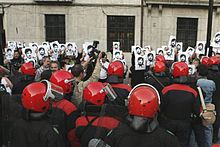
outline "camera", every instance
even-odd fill
[[[89,45],[87,48],[89,57],[92,58],[90,57],[96,58],[95,53],[99,54],[100,52],[97,48],[97,47],[99,43],[99,41],[93,41],[93,45]]]
[[[93,47],[96,48],[97,48],[97,47],[99,43],[99,41],[95,41],[97,40],[93,41]]]

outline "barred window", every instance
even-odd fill
[[[46,14],[45,17],[45,23],[46,37],[46,41],[52,42],[53,41],[59,41],[59,43],[65,43],[65,15],[58,15],[50,14]]]
[[[126,52],[127,51],[128,53],[131,49],[131,46],[134,45],[135,27],[135,16],[108,16],[107,19],[107,48],[108,50],[112,49],[113,42],[120,42],[120,49]]]
[[[186,50],[188,46],[195,47],[196,45],[197,38],[198,22],[198,18],[179,18],[181,17],[177,18],[177,41],[179,42],[183,42],[183,48],[184,52]]]

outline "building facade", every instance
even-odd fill
[[[60,42],[75,42],[80,48],[85,41],[97,40],[100,42],[99,47],[101,50],[106,51],[110,49],[113,41],[119,41],[121,44],[121,49],[126,53],[127,62],[130,62],[130,49],[131,45],[151,45],[154,49],[168,44],[169,36],[173,35],[177,37],[177,41],[182,41],[185,48],[189,46],[195,46],[197,40],[202,41],[206,40],[208,13],[208,0],[123,0],[46,0],[6,0],[0,0],[0,30],[4,30],[2,34],[5,35],[5,41],[9,40],[25,42],[35,42],[40,43],[44,41],[53,41],[57,40]],[[220,31],[220,0],[215,0],[214,5],[212,35],[213,37],[216,32]]]

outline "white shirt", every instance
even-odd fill
[[[102,66],[100,73],[100,79],[106,79],[107,77],[107,72]],[[101,65],[105,67],[107,69],[108,69],[109,63],[110,62],[105,61],[107,62],[103,63],[101,61]]]

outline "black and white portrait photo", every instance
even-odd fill
[[[213,47],[218,47],[219,49],[220,45],[220,32],[217,32],[214,37],[213,42],[213,44],[214,42]]]
[[[33,51],[36,51],[38,48],[38,44],[33,42],[31,43],[29,43],[29,47],[32,48]]]
[[[179,53],[178,56],[178,61],[180,62],[184,62],[188,64],[188,54],[185,52],[181,52],[183,53]]]
[[[93,55],[93,51],[94,49],[93,45],[89,45],[88,47],[87,45],[87,53],[89,56],[90,57],[94,56]]]
[[[93,46],[93,42],[85,42],[83,45],[83,50],[87,55],[88,53],[88,48],[91,48],[88,46]]]
[[[48,51],[46,47],[42,45],[40,45],[39,47],[38,45],[38,50],[37,57],[38,55],[38,60],[43,60],[41,59],[45,56],[48,56]]]
[[[24,53],[25,53],[25,57],[28,59],[30,59],[34,56],[32,54],[33,52],[31,48],[25,48]]]
[[[69,56],[73,56],[74,54],[74,47],[73,43],[67,43],[66,46],[66,55]]]
[[[205,41],[197,41],[196,46],[196,54],[198,55],[203,54],[204,56],[205,52]]]
[[[49,45],[51,45],[50,55],[51,55],[50,59],[53,61],[56,61],[59,55],[59,45],[58,41],[54,41],[56,42],[53,42]]]
[[[7,43],[8,47],[6,48],[9,48],[13,50],[15,50],[17,46],[17,43],[14,41],[8,41]]]
[[[147,64],[146,62],[147,66],[150,66],[154,64],[155,58],[156,55],[154,49],[153,51],[147,52],[146,56]]]
[[[53,42],[52,45],[51,50],[54,52],[52,53],[58,54],[59,52],[59,43],[55,42]]]
[[[155,54],[160,55],[164,55],[164,51],[163,48],[157,48],[156,52],[157,50],[157,53]]]
[[[44,47],[45,48],[48,50],[50,50],[50,46],[49,42],[42,42],[42,44]]]
[[[113,42],[113,50],[120,50],[120,42]]]
[[[193,75],[196,71],[196,69],[195,65],[188,65],[189,69],[189,75]]]
[[[182,46],[183,48],[183,43],[181,42],[177,42],[176,44],[176,48],[178,52],[178,53],[183,52]]]
[[[76,56],[76,58],[78,54],[77,50],[77,47],[75,43],[73,42],[69,42],[67,43],[66,44],[66,55],[69,56]]]
[[[143,68],[144,64],[144,59],[141,55],[137,60],[137,63],[138,67]]]
[[[189,57],[190,57],[195,53],[195,49],[192,47],[188,47],[186,51],[186,52],[188,56]]]
[[[176,46],[176,37],[174,36],[170,36],[169,43],[168,42],[168,47],[175,48]]]
[[[34,50],[30,47],[25,47],[27,48],[23,48],[22,51],[24,58],[25,62],[27,62],[31,61],[36,62],[35,59],[36,61],[36,55],[35,51],[32,51]]]
[[[113,60],[122,60],[122,51],[118,50],[113,50]]]
[[[24,43],[22,42],[17,42],[17,48],[22,49],[20,48],[24,48]]]
[[[5,48],[5,59],[11,60],[12,59],[13,59],[14,50],[10,48]]]
[[[146,68],[146,57],[144,56],[140,56],[142,55],[135,54],[135,70],[145,70]]]
[[[135,52],[134,50],[135,54],[140,55],[141,55],[142,50],[141,47],[137,46],[135,48]]]
[[[64,44],[60,44],[60,51],[62,55],[64,53],[66,49],[66,45]]]
[[[174,60],[175,55],[174,50],[175,49],[170,47],[166,49],[168,50],[165,51],[165,55],[164,56],[166,60]]]

